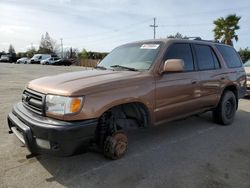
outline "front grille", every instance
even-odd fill
[[[38,114],[43,115],[44,113],[44,101],[45,95],[41,93],[36,92],[31,90],[24,90],[24,91],[22,95],[22,101],[24,106],[28,109]]]

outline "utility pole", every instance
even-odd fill
[[[61,58],[63,58],[63,38],[60,38],[61,42]]]
[[[157,29],[158,25],[156,25],[156,18],[154,16],[154,24],[149,26],[152,27],[153,27],[154,33],[154,40],[156,36],[156,27]]]

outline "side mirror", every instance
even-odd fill
[[[184,70],[184,61],[181,59],[169,59],[165,61],[164,64],[163,68],[162,73],[167,72],[183,72]]]

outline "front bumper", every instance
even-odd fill
[[[56,120],[51,118],[41,116],[27,110],[22,104],[23,103],[19,103],[14,106],[12,112],[8,116],[8,121],[10,132],[15,134],[26,146],[31,153],[46,153],[61,156],[68,156],[74,154],[78,149],[86,147],[94,140],[96,127],[98,122],[97,119],[69,122]],[[41,147],[41,141],[46,143],[44,147],[44,143]]]

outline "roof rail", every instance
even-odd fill
[[[185,37],[185,39],[200,40],[202,40],[202,38],[200,37]]]
[[[220,41],[216,40],[204,40],[200,37],[185,37],[185,39],[188,39],[191,40],[189,39],[202,41],[208,42],[219,43],[222,43]]]

